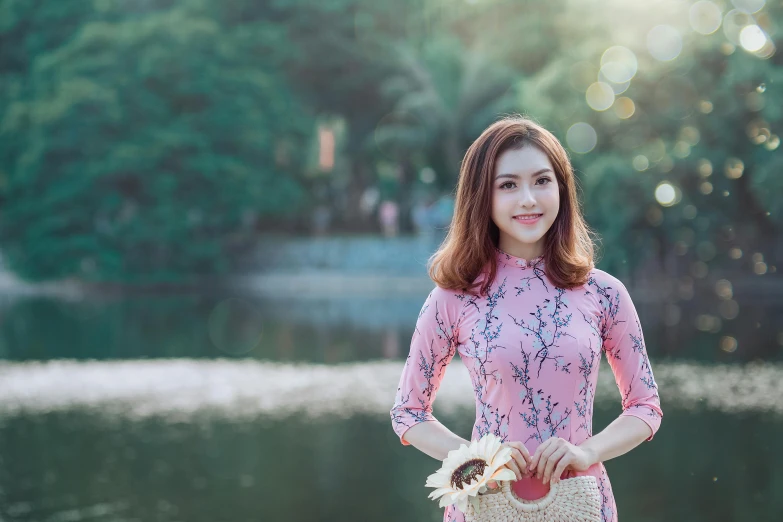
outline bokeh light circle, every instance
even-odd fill
[[[739,36],[740,45],[746,50],[750,52],[755,52],[761,50],[766,43],[767,39],[766,35],[760,27],[756,25],[747,25],[740,31]]]
[[[718,30],[722,22],[722,14],[720,8],[712,2],[707,0],[700,0],[691,6],[689,13],[689,18],[690,24],[693,30],[703,35],[708,35],[713,33]]]
[[[724,168],[724,172],[725,176],[729,179],[737,179],[743,176],[744,170],[744,164],[742,160],[735,157],[731,157],[726,159]]]
[[[669,25],[658,25],[649,31],[647,35],[647,45],[649,53],[656,59],[660,61],[671,61],[678,57],[682,50],[682,38],[679,31],[675,28]]]
[[[631,50],[622,46],[613,46],[606,50],[601,57],[601,71],[606,78],[610,81],[617,84],[622,84],[629,81],[635,76],[638,66],[637,58]]]
[[[430,184],[435,182],[436,178],[436,174],[434,170],[430,167],[425,167],[420,170],[419,174],[419,178],[422,183],[426,184]]]
[[[755,52],[754,55],[758,58],[765,59],[769,59],[774,55],[776,51],[776,47],[774,43],[771,38],[767,38],[762,48]]]
[[[701,134],[699,130],[694,126],[688,126],[681,128],[680,135],[681,139],[688,143],[689,145],[694,146],[699,143]]]
[[[740,45],[740,41],[739,36],[742,29],[747,26],[754,24],[753,18],[749,15],[737,9],[733,9],[724,15],[723,24],[723,32],[727,39],[734,45]],[[726,41],[724,44],[728,44]]]
[[[678,191],[675,186],[667,181],[660,182],[655,190],[655,199],[661,206],[667,207],[675,205],[678,201]]]
[[[583,154],[589,152],[594,149],[597,144],[597,134],[594,128],[586,122],[579,122],[572,125],[568,130],[566,134],[566,141],[570,149],[577,153]]]
[[[630,87],[631,82],[627,81],[622,83],[615,83],[610,81],[604,74],[602,69],[598,74],[598,82],[608,83],[616,96],[623,93]]]
[[[635,106],[634,101],[627,97],[621,97],[616,100],[614,104],[614,108],[615,112],[620,119],[627,119],[631,117],[635,112]]]
[[[646,171],[649,167],[649,161],[647,157],[643,155],[638,155],[634,157],[632,164],[635,170],[640,171]]]
[[[748,13],[755,13],[762,9],[766,3],[765,0],[731,0],[731,3],[739,10]]]
[[[613,89],[609,84],[602,82],[596,82],[589,86],[586,92],[586,100],[588,105],[595,111],[603,111],[611,107],[615,99],[615,95]]]

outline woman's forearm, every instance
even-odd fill
[[[603,462],[622,455],[628,452],[646,440],[650,435],[650,427],[642,420],[632,416],[620,416],[599,433],[578,445],[592,454],[596,462]],[[438,460],[444,460],[451,450],[458,449],[461,444],[470,445],[470,441],[456,435],[438,421],[421,422],[413,426],[405,432],[403,439],[424,453]]]
[[[589,452],[593,457],[594,463],[601,462],[623,455],[643,442],[651,435],[650,427],[641,419],[631,416],[619,416],[601,432],[579,444],[579,447]]]
[[[438,460],[444,460],[448,455],[449,451],[454,450],[459,448],[461,444],[470,445],[470,441],[462,438],[452,432],[437,420],[417,423],[406,431],[403,436],[404,440],[408,442],[422,452]]]

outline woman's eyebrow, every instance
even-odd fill
[[[506,178],[518,179],[521,177],[517,174],[509,173],[504,173],[506,174],[501,174],[496,177],[495,179]],[[538,176],[547,172],[553,172],[548,168],[544,168],[538,171],[537,171],[530,176],[533,177]]]

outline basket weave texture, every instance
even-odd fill
[[[469,503],[465,517],[466,522],[601,522],[601,497],[595,477],[587,475],[569,478],[550,485],[550,489],[546,496],[535,500],[520,499],[511,489],[511,481],[500,481],[501,488],[478,495],[479,508],[478,515]]]

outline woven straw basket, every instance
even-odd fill
[[[520,499],[511,489],[511,481],[500,481],[501,487],[478,495],[479,513],[475,513],[473,506],[469,503],[465,517],[466,522],[601,522],[601,498],[595,477],[587,475],[569,478],[550,485],[550,489],[546,496],[535,500]]]

